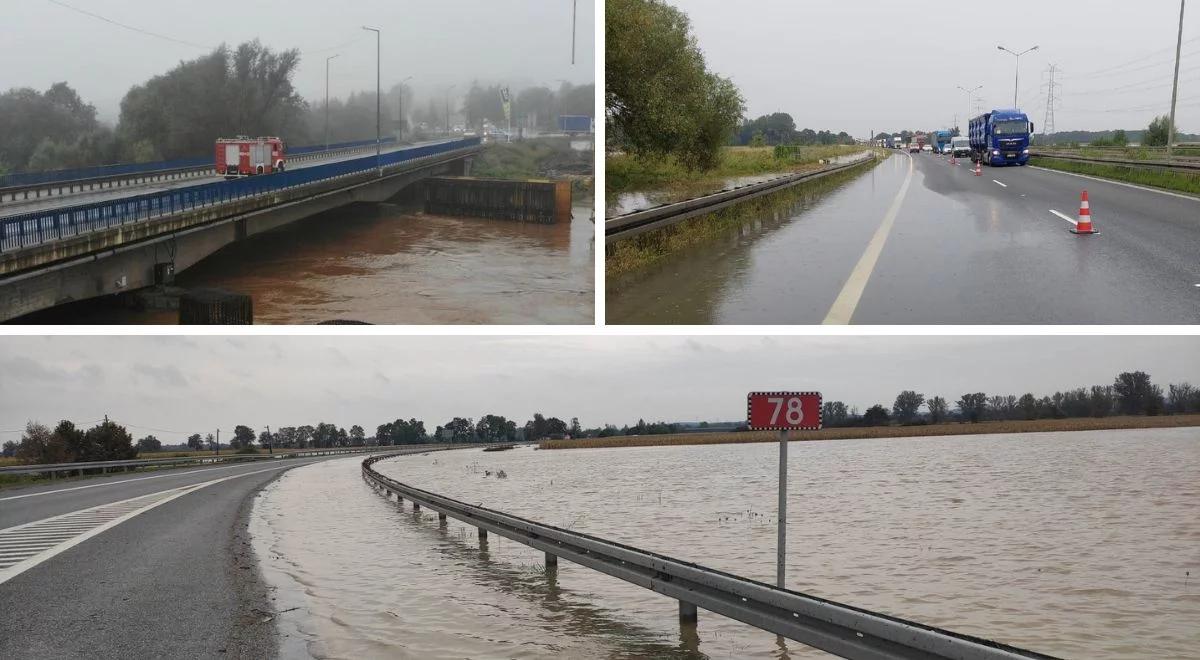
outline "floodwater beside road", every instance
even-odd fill
[[[1194,622],[1200,618],[1197,545],[1200,541],[1200,491],[1193,482],[1200,467],[1200,439],[1195,428],[992,435],[792,443],[789,471],[789,589],[1064,657],[1190,657],[1197,649]],[[302,609],[292,613],[310,652],[317,657],[526,658],[577,657],[662,658],[808,658],[824,654],[702,610],[698,629],[681,635],[674,601],[563,560],[553,578],[543,572],[541,553],[492,534],[482,550],[472,528],[454,521],[441,528],[434,513],[398,507],[363,483],[357,459],[292,470],[268,487],[254,507],[267,562],[296,589]],[[776,446],[765,444],[547,451],[519,448],[509,452],[451,451],[392,459],[376,464],[378,471],[418,488],[769,582],[774,576]]]
[[[186,288],[221,288],[253,296],[255,324],[311,324],[338,319],[381,324],[591,324],[594,317],[594,227],[587,202],[574,205],[572,222],[547,225],[496,220],[429,215],[393,204],[355,205],[336,209],[230,245],[178,275],[176,285]],[[116,307],[109,301],[96,301],[37,314],[31,323],[176,324],[179,314],[172,310],[137,311]]]

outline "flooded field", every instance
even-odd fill
[[[395,205],[354,205],[318,215],[232,245],[178,275],[177,284],[185,288],[217,287],[253,296],[255,323],[308,324],[338,319],[383,324],[592,324],[594,307],[593,262],[594,230],[589,202],[578,199],[571,222],[551,225],[428,215]],[[172,310],[135,311],[114,306],[112,299],[79,304],[37,315],[29,323],[177,323],[178,313]]]
[[[1200,596],[1199,515],[1200,432],[1188,429],[994,435],[792,443],[789,476],[789,588],[1054,655],[1084,658],[1197,657]],[[675,601],[563,561],[552,578],[542,571],[540,553],[493,535],[482,549],[473,529],[453,521],[440,528],[434,514],[399,508],[362,482],[357,458],[291,470],[258,496],[251,525],[260,559],[278,590],[281,623],[288,647],[331,658],[807,658],[822,654],[702,610],[696,630],[680,632]],[[377,469],[407,484],[769,582],[774,577],[776,447],[770,444],[483,453],[479,450],[440,452],[383,461]]]

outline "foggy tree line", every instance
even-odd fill
[[[730,141],[736,145],[755,146],[797,145],[804,146],[819,145],[854,144],[854,138],[844,131],[835,134],[827,130],[815,131],[808,128],[797,130],[795,122],[789,113],[776,112],[753,119],[744,119]]]
[[[276,135],[293,145],[319,144],[325,140],[325,99],[302,99],[292,82],[301,60],[298,50],[273,51],[256,40],[233,47],[223,45],[210,53],[178,64],[170,70],[130,89],[122,99],[116,127],[100,123],[94,106],[86,102],[65,82],[56,83],[44,92],[28,88],[16,88],[0,93],[0,173],[60,169],[126,162],[144,162],[211,155],[215,138],[239,135]],[[557,125],[557,114],[593,114],[594,85],[576,87],[565,83],[557,91],[540,86],[514,92],[514,127],[550,128]],[[425,123],[431,131],[445,127],[445,99],[439,93],[420,100],[409,86],[394,85],[381,100],[384,136],[394,135],[402,95],[406,137],[417,124]],[[371,138],[376,135],[375,90],[329,101],[330,143]],[[450,113],[466,116],[471,127],[487,119],[501,126],[503,117],[498,85],[483,86],[476,81],[462,99],[451,99]]]

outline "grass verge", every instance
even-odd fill
[[[694,217],[669,226],[605,244],[605,269],[608,292],[617,293],[646,268],[662,260],[672,253],[725,236],[736,231],[747,221],[772,215],[772,212],[785,208],[792,209],[810,203],[816,198],[859,176],[864,168],[872,167],[882,160],[868,162],[843,172],[793,186],[773,194],[755,198],[720,210],[714,213]]]
[[[1040,156],[1030,158],[1030,164],[1045,168],[1093,176],[1152,187],[1166,190],[1196,195],[1200,195],[1200,172],[1185,172],[1117,165],[1092,163],[1058,159]]]
[[[471,172],[475,176],[515,180],[532,179],[570,179],[575,194],[590,197],[594,195],[594,164],[593,153],[576,151],[570,148],[570,141],[565,138],[541,138],[508,143],[494,143],[487,146],[474,161]]]
[[[1200,414],[1149,417],[1141,416],[1118,416],[1114,417],[995,421],[987,421],[974,424],[964,423],[947,423],[932,425],[864,427],[860,428],[831,428],[818,431],[797,431],[791,433],[790,440],[805,441],[880,438],[904,438],[955,435],[1133,429],[1191,427],[1200,426]],[[540,443],[540,449],[560,449],[754,443],[778,441],[778,433],[773,431],[747,431],[739,432],[696,433],[636,436],[619,436],[604,438],[588,438],[573,440],[548,440]]]
[[[668,186],[694,186],[701,183],[718,182],[732,177],[747,176],[777,172],[800,171],[815,164],[820,160],[862,151],[865,147],[854,145],[800,147],[794,159],[776,159],[773,147],[723,147],[718,164],[714,169],[700,171],[690,170],[671,158],[654,159],[642,158],[627,154],[605,156],[606,194],[617,194],[630,191]]]

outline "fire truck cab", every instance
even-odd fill
[[[239,136],[235,138],[221,138],[216,141],[215,150],[215,166],[217,174],[229,179],[285,171],[285,154],[283,141],[277,137],[263,137],[253,138],[246,136]]]

